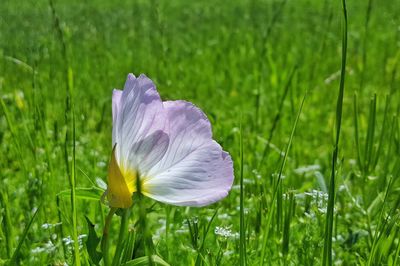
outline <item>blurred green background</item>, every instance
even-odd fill
[[[148,217],[156,253],[171,265],[239,265],[239,175],[243,168],[244,189],[246,260],[249,265],[317,265],[321,263],[324,239],[328,182],[330,177],[334,138],[335,114],[341,68],[342,1],[290,0],[198,1],[63,1],[24,1],[2,0],[0,4],[0,172],[0,262],[6,263],[18,249],[13,262],[25,265],[74,265],[71,237],[74,229],[69,195],[70,179],[75,167],[76,188],[99,188],[100,179],[106,181],[108,161],[111,153],[111,94],[113,88],[122,88],[128,73],[144,73],[156,83],[159,93],[164,100],[187,99],[203,109],[212,123],[214,137],[233,157],[236,175],[234,187],[227,198],[216,204],[200,209],[167,206],[147,200],[146,204],[153,207]],[[339,265],[394,265],[398,263],[400,239],[399,217],[400,131],[398,122],[399,104],[400,5],[390,1],[348,1],[348,55],[339,159],[333,240],[333,261]],[[87,251],[89,231],[85,217],[89,217],[100,237],[108,206],[100,204],[101,189],[92,189],[77,196],[77,231],[82,241],[80,253],[84,265],[93,263]],[[284,177],[274,199],[274,189],[286,146],[305,91],[308,92],[283,173]],[[134,210],[130,218],[130,238],[137,239],[135,224],[138,213]],[[199,228],[199,243],[205,242],[201,248],[197,247],[187,223]],[[244,147],[243,166],[240,162],[240,124],[242,128]],[[111,239],[117,238],[118,219],[114,218]],[[38,207],[39,212],[25,235],[24,231]],[[73,158],[73,132],[75,132],[75,164]],[[207,225],[211,225],[208,234],[203,234]],[[216,211],[215,219],[208,223]]]

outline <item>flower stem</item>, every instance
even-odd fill
[[[121,218],[121,222],[119,234],[118,241],[114,257],[112,263],[113,266],[115,266],[119,265],[120,261],[121,254],[125,237],[124,236],[126,235],[128,226],[128,222],[130,213],[130,209],[128,207],[127,209],[123,209],[123,214]]]
[[[136,186],[137,186],[138,201],[139,219],[139,225],[143,235],[143,242],[145,250],[145,254],[148,258],[148,264],[149,266],[153,266],[154,265],[152,257],[152,242],[146,223],[146,209],[143,198],[142,189],[142,185],[140,173],[138,173]]]
[[[138,202],[139,210],[140,229],[142,230],[143,238],[143,242],[145,250],[145,254],[148,258],[148,264],[149,266],[153,266],[154,264],[152,258],[152,248],[151,237],[149,233],[148,228],[146,224],[146,209],[144,205],[143,199],[143,195],[139,193],[139,198]]]
[[[117,209],[118,208],[111,208],[106,218],[103,232],[103,236],[101,242],[101,248],[103,255],[104,266],[108,266],[110,265],[109,250],[109,230],[112,218]]]

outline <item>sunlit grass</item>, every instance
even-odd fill
[[[111,150],[111,94],[114,87],[121,88],[128,72],[151,76],[165,100],[185,99],[201,107],[211,121],[214,137],[234,159],[235,181],[229,196],[220,202],[201,209],[169,206],[144,198],[134,198],[134,205],[127,216],[119,210],[109,227],[110,263],[116,265],[130,261],[127,265],[143,265],[150,261],[163,265],[314,265],[336,263],[342,264],[395,265],[399,263],[400,244],[399,215],[400,135],[399,120],[399,44],[400,6],[387,2],[367,1],[347,1],[348,39],[346,70],[342,62],[342,1],[287,1],[283,0],[247,1],[109,1],[15,1],[5,0],[0,6],[0,263],[31,265],[96,264],[100,261],[102,235],[109,207],[101,203]],[[341,112],[336,109],[338,88],[345,88]],[[340,143],[337,119],[341,116]]]

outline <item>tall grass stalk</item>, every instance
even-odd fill
[[[342,119],[342,113],[344,92],[345,76],[346,67],[347,47],[347,15],[346,0],[342,0],[343,18],[342,41],[341,75],[340,77],[339,94],[337,99],[336,114],[336,130],[335,143],[332,158],[331,176],[330,178],[328,196],[328,202],[326,216],[324,246],[322,262],[323,265],[332,265],[332,238],[333,234],[334,212],[335,195],[336,175],[336,166],[338,158],[339,144],[341,127]]]
[[[387,124],[389,110],[391,99],[392,98],[388,95],[386,95],[385,107],[384,112],[384,116],[381,129],[378,147],[375,155],[372,167],[375,169],[378,163],[380,156],[382,152],[383,144],[384,143],[387,130],[388,129]]]
[[[239,244],[240,266],[242,266],[246,265],[246,257],[245,234],[245,223],[244,204],[244,194],[243,175],[244,171],[243,166],[244,166],[243,141],[243,132],[242,121],[241,119],[240,126],[240,242]]]
[[[367,47],[369,36],[369,30],[368,32],[370,20],[372,8],[372,0],[368,0],[368,3],[366,12],[366,16],[364,26],[364,36],[363,41],[362,60],[362,69],[360,75],[360,91],[363,90],[364,85],[366,68],[367,60]]]
[[[70,194],[72,217],[72,227],[74,246],[74,253],[75,265],[80,266],[80,256],[78,236],[77,227],[77,217],[76,190],[75,192],[76,184],[76,132],[75,117],[75,113],[73,109],[72,110],[72,138],[73,142],[72,151],[72,156],[70,182],[71,196]]]
[[[287,255],[289,251],[290,233],[290,226],[293,215],[294,217],[295,207],[295,197],[294,192],[289,192],[286,197],[286,208],[284,224],[283,230],[282,243],[282,253],[287,259]]]
[[[364,179],[369,174],[372,169],[371,170],[372,159],[374,147],[375,132],[376,124],[376,95],[375,93],[373,97],[370,101],[369,119],[368,124],[367,136],[365,145],[364,166],[363,173],[364,171]]]
[[[263,265],[266,254],[266,250],[268,241],[272,218],[275,210],[275,206],[276,206],[275,202],[278,192],[279,187],[281,183],[283,170],[284,170],[292,142],[297,127],[298,121],[302,111],[308,92],[306,92],[303,98],[295,120],[292,128],[289,140],[287,144],[283,159],[280,168],[278,178],[274,187],[272,200],[271,207],[268,213],[267,218],[266,224],[264,225],[265,231],[263,238],[263,242],[262,247],[260,264]]]
[[[354,128],[355,140],[357,156],[357,160],[358,166],[361,172],[363,168],[364,170],[364,161],[362,158],[360,143],[359,134],[359,125],[358,112],[359,114],[358,107],[358,96],[356,92],[354,95],[353,101],[354,111]]]

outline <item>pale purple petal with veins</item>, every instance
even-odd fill
[[[117,124],[119,124],[118,118],[122,115],[118,114],[120,113],[122,103],[121,102],[122,91],[120,90],[115,89],[113,90],[112,101],[112,112],[113,120],[112,137],[112,141],[113,147],[117,141],[117,136],[119,136]]]
[[[224,152],[219,144],[212,139],[211,125],[202,111],[189,102],[181,101],[168,101],[164,103],[164,107],[169,123],[169,131],[170,143],[167,151],[161,160],[149,171],[149,175],[145,180],[144,186],[145,188],[144,194],[159,201],[175,205],[184,206],[202,206],[210,204],[221,199],[227,195],[232,185],[233,179],[233,166],[232,161],[228,153]]]
[[[123,91],[114,90],[113,95],[113,146],[116,145],[116,158],[119,165],[132,170],[139,170],[144,173],[147,170],[154,160],[159,160],[165,152],[168,146],[167,124],[163,108],[162,102],[153,82],[144,75],[140,75],[137,79],[134,75],[129,74]]]

